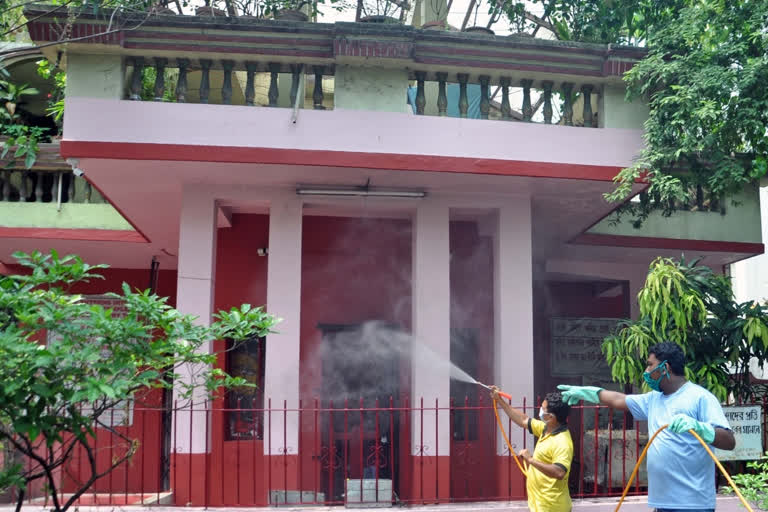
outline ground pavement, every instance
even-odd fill
[[[211,508],[205,509],[196,507],[140,506],[124,506],[102,505],[73,507],[71,512],[210,512],[233,512],[239,510],[250,512],[275,512],[275,507],[241,507]],[[513,502],[502,502],[459,504],[452,504],[429,506],[394,507],[393,512],[398,512],[397,509],[408,508],[416,512],[516,512],[528,509],[524,501]],[[618,498],[596,498],[596,499],[573,500],[573,512],[613,512],[618,502]],[[287,506],[279,508],[279,512],[343,512],[352,510],[362,512],[376,512],[369,508],[318,507],[312,506],[296,507]],[[745,510],[736,497],[717,497],[717,512],[744,512]],[[621,507],[621,512],[650,512],[645,497],[629,497]],[[22,510],[26,512],[49,512],[47,508],[31,505],[25,505]],[[12,512],[15,508],[9,505],[0,504],[0,512]]]

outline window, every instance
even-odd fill
[[[264,384],[265,338],[254,338],[239,342],[229,341],[226,358],[227,372],[234,377],[241,377],[256,387],[248,386],[233,388],[227,391],[225,401],[228,440],[262,440],[264,428],[264,397],[263,392]]]

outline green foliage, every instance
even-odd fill
[[[703,0],[689,3],[676,11],[670,23],[651,34],[648,40],[649,55],[626,75],[631,97],[642,97],[649,101],[651,112],[645,126],[648,145],[634,166],[623,171],[617,177],[617,188],[608,198],[619,201],[627,195],[632,183],[647,172],[652,192],[663,202],[680,197],[680,190],[698,184],[706,187],[719,197],[730,196],[766,174],[767,161],[768,91],[764,86],[768,73],[768,37],[765,32],[768,7],[767,2]]]
[[[501,2],[490,2],[492,13],[503,13],[513,26],[520,32],[532,31],[537,25],[524,14],[526,10],[544,13],[543,19],[553,27],[555,35],[558,39],[594,43],[635,44],[644,39],[646,31],[646,20],[655,16],[670,1],[658,0],[633,1],[625,0],[532,0],[524,2],[517,0],[505,0]]]
[[[311,18],[319,12],[320,5],[326,5],[339,12],[352,5],[347,0],[317,0],[307,1],[309,0],[263,0],[263,13],[266,14],[276,15],[279,11],[284,9],[295,10],[301,10],[308,7]]]
[[[687,360],[686,377],[705,386],[724,402],[731,393],[736,399],[747,400],[752,398],[755,391],[750,381],[749,364],[754,357],[761,366],[768,358],[768,307],[754,302],[737,303],[734,299],[730,281],[727,277],[715,274],[710,268],[691,262],[660,258],[652,262],[645,285],[638,295],[640,320],[627,322],[616,335],[605,339],[602,349],[611,368],[614,381],[628,384],[641,383],[649,348],[660,341],[672,341],[683,347]]]
[[[16,124],[0,126],[0,134],[6,137],[0,152],[0,158],[5,158],[10,154],[12,158],[8,162],[8,166],[15,166],[15,160],[23,158],[23,166],[28,169],[32,167],[37,159],[39,141],[44,137],[48,129],[46,128]]]
[[[24,84],[16,84],[3,77],[0,81],[0,135],[6,138],[0,150],[0,158],[4,158],[11,153],[9,165],[14,167],[16,159],[23,159],[24,165],[27,169],[31,168],[37,159],[38,143],[48,129],[22,124],[17,108],[24,101],[26,96],[36,95],[39,91]],[[1,76],[7,76],[7,72]]]
[[[144,101],[151,101],[155,100],[155,93],[154,88],[157,75],[157,70],[153,67],[145,67],[142,71],[142,84],[141,99]],[[165,69],[164,74],[164,82],[163,101],[172,102],[176,102],[175,90],[178,77],[177,70]]]
[[[45,478],[55,510],[65,510],[96,480],[130,458],[138,447],[138,442],[104,422],[103,414],[128,400],[139,400],[144,392],[151,389],[174,389],[182,407],[194,399],[201,400],[223,388],[249,385],[244,379],[232,377],[220,369],[213,369],[218,355],[207,350],[211,341],[219,339],[247,340],[266,335],[278,320],[261,310],[247,305],[214,315],[215,321],[208,327],[199,325],[194,317],[181,313],[167,304],[167,300],[147,291],[134,291],[125,283],[120,294],[108,294],[124,305],[126,312],[122,315],[102,306],[86,303],[81,296],[68,291],[74,285],[102,277],[98,273],[105,265],[89,265],[76,256],[59,257],[56,252],[46,255],[37,252],[33,254],[16,253],[15,257],[28,273],[0,278],[0,374],[4,377],[0,391],[0,440],[33,461],[32,467],[5,467],[0,473],[0,481],[7,485],[22,480],[22,490],[32,479]],[[64,464],[78,445],[93,456],[92,438],[96,427],[110,430],[122,444],[116,448],[111,467],[99,474],[94,466],[73,497],[63,504],[58,503],[53,471]],[[193,377],[180,379],[182,368]],[[47,332],[48,344],[40,343]]]
[[[60,132],[64,113],[64,95],[66,87],[66,73],[62,70],[57,68],[46,59],[37,62],[37,71],[40,76],[46,79],[53,81],[54,86],[53,90],[48,97],[48,106],[45,112],[55,120]]]
[[[767,174],[768,89],[764,85],[768,79],[768,2],[749,0],[548,0],[502,0],[491,4],[492,10],[504,12],[514,27],[530,32],[536,26],[525,13],[526,7],[532,4],[559,39],[608,44],[631,44],[648,47],[648,55],[626,75],[630,99],[648,101],[650,114],[645,126],[646,147],[634,164],[616,176],[616,188],[605,197],[611,201],[623,201],[631,192],[632,185],[639,180],[649,183],[648,200],[640,204],[626,203],[620,209],[642,222],[655,209],[669,215],[676,209],[676,204],[685,203],[687,191],[699,184],[710,191],[717,200],[723,200]]]
[[[753,472],[730,476],[737,487],[747,501],[751,502],[758,510],[768,510],[768,451],[760,460],[747,462],[747,468]],[[725,486],[720,489],[723,494],[733,494],[734,492],[730,486]]]

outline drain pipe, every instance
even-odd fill
[[[291,120],[292,125],[297,123],[300,101],[303,101],[305,97],[305,90],[306,74],[302,73],[300,76],[300,80],[297,92],[292,111]]]
[[[58,174],[57,172],[57,180],[58,184],[57,191],[57,212],[60,212],[62,207],[62,183],[63,173],[59,172]]]

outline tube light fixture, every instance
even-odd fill
[[[372,188],[367,185],[359,186],[322,186],[300,185],[296,189],[297,195],[332,196],[382,197],[405,198],[424,198],[427,192],[423,190],[407,189],[398,189]]]

